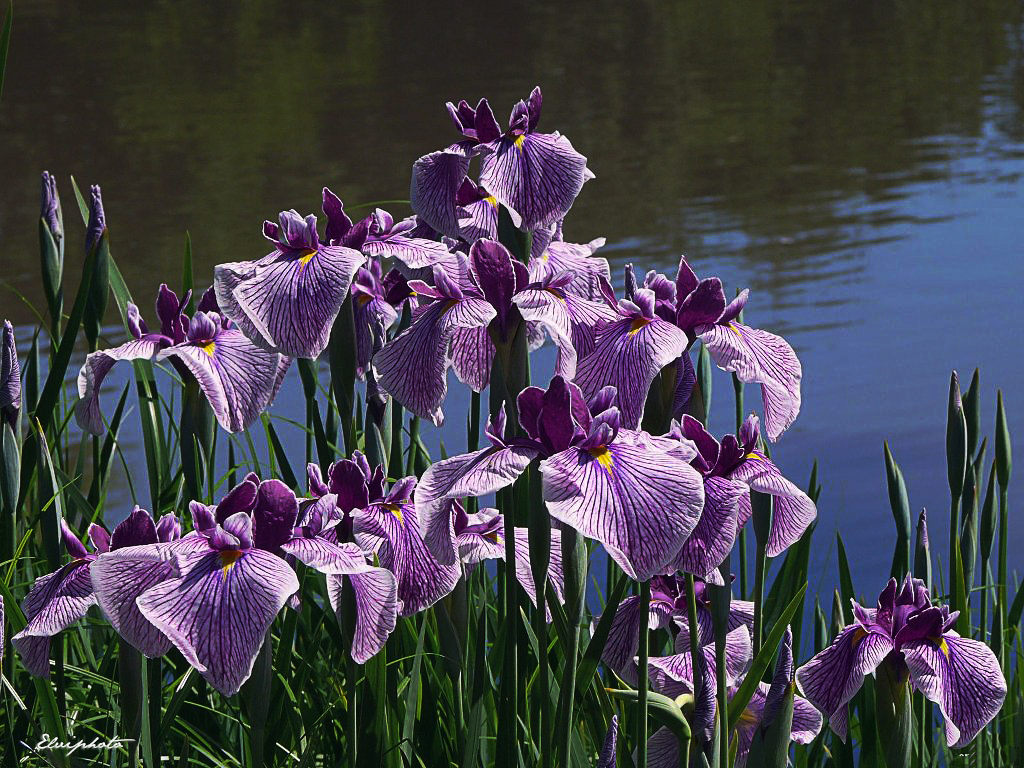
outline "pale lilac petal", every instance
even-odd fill
[[[637,654],[639,629],[642,618],[647,612],[642,609],[639,597],[631,596],[622,600],[613,619],[602,655],[602,660],[613,670],[619,673],[633,663],[634,658]]]
[[[219,423],[227,432],[240,432],[250,425],[268,405],[279,383],[280,355],[258,348],[239,330],[232,329],[218,333],[214,342],[205,344],[187,343],[170,347],[159,354],[158,359],[173,357],[182,362],[195,377],[210,404]]]
[[[169,548],[158,545],[143,545],[122,548],[100,556],[91,565],[91,578],[99,606],[116,631],[133,646],[150,658],[161,656],[171,648],[172,642],[142,615],[136,603],[137,598],[153,586],[178,575],[174,563],[169,554]]]
[[[882,634],[868,631],[856,623],[843,629],[830,646],[816,655],[796,672],[797,685],[801,693],[830,720],[831,729],[845,742],[847,731],[846,705],[860,688],[865,675],[873,672],[893,648],[892,639]]]
[[[421,533],[434,556],[443,564],[455,563],[453,517],[448,500],[468,496],[476,497],[492,493],[513,483],[539,453],[536,449],[516,446],[492,446],[481,450],[433,463],[424,474],[417,485],[415,495]]]
[[[38,578],[21,605],[28,624],[23,629],[12,637],[12,643],[22,657],[22,662],[31,674],[38,677],[49,677],[49,639],[85,616],[90,606],[96,603],[89,572],[91,560],[77,559],[54,572]]]
[[[611,282],[611,274],[607,258],[592,256],[593,252],[605,244],[605,238],[598,238],[587,244],[575,244],[553,239],[540,258],[530,259],[530,276],[532,281],[540,281],[564,271],[572,273],[572,280],[567,289],[576,295],[592,301],[602,301],[601,280]]]
[[[420,157],[413,165],[410,193],[410,205],[418,217],[440,233],[457,238],[460,232],[456,199],[457,192],[469,169],[470,155],[464,146],[454,145],[446,149]]]
[[[324,538],[318,537],[297,537],[281,545],[281,549],[286,553],[291,555],[308,566],[326,574],[341,575],[369,572],[373,568],[367,564],[366,556],[358,545],[353,542],[336,544]]]
[[[480,182],[497,200],[509,209],[514,223],[522,229],[528,231],[553,224],[567,213],[586,180],[586,158],[575,150],[567,138],[557,133],[551,134],[528,133],[514,138],[503,138],[493,144],[481,161]]]
[[[667,453],[659,452],[648,439],[624,440],[624,430],[615,443],[596,452],[571,447],[541,462],[540,469],[543,476],[543,493],[550,515],[603,544],[614,561],[633,579],[646,580],[661,572],[696,526],[704,503],[704,490],[700,475],[690,465]]]
[[[792,424],[799,412],[801,402],[800,387],[802,372],[801,364],[791,346],[780,337],[770,333],[733,322],[725,325],[704,326],[698,329],[699,338],[706,345],[713,360],[723,369],[734,373],[744,382],[761,384],[765,415],[765,431],[770,440],[776,440]]]
[[[648,755],[647,768],[679,768],[680,764],[679,749],[679,740],[667,727],[660,727],[648,740],[647,745]],[[637,755],[634,751],[634,763]]]
[[[381,258],[394,258],[408,270],[416,271],[431,268],[435,265],[445,267],[453,262],[454,258],[447,246],[443,242],[416,237],[407,237],[397,233],[384,239],[377,239],[366,242],[362,252]]]
[[[666,687],[666,680],[685,684],[692,693],[693,669],[692,657],[689,650],[669,656],[649,658],[649,664],[652,683],[658,688]],[[727,685],[732,686],[746,671],[752,659],[752,647],[750,634],[746,627],[740,626],[728,633],[726,637],[725,659]],[[712,691],[716,689],[715,681],[716,669],[715,649],[713,644],[702,645],[701,652],[705,658]]]
[[[249,677],[270,625],[291,595],[298,591],[299,585],[295,574],[285,561],[273,554],[255,548],[226,557],[222,552],[195,553],[178,557],[178,566],[183,576],[157,584],[139,597],[137,604],[143,615],[167,636],[193,666],[218,690],[226,695],[233,695]]]
[[[533,576],[531,565],[532,560],[529,543],[529,532],[527,528],[515,528],[516,573],[517,579],[532,603],[536,606],[536,587]],[[564,579],[561,550],[561,531],[552,527],[547,577],[552,586],[557,599],[560,604],[564,604]],[[545,610],[547,621],[551,621],[550,609],[545,604]]]
[[[661,369],[681,356],[689,343],[685,333],[674,325],[659,318],[653,319],[639,317],[622,319],[597,330],[594,350],[580,360],[575,380],[588,398],[593,397],[599,390],[608,385],[616,386],[618,393],[617,403],[622,415],[622,425],[627,428],[638,428],[643,415],[645,402],[652,383]]]
[[[978,734],[999,712],[1007,693],[1007,685],[997,660],[988,646],[981,642],[960,636],[954,632],[948,632],[939,638],[914,641],[901,646],[915,688],[938,705],[944,719],[947,745],[952,748],[961,748],[973,740]]]
[[[496,351],[485,326],[470,328],[456,328],[453,333],[450,345],[450,361],[457,378],[475,392],[481,392],[488,386],[490,373]]]
[[[380,387],[413,413],[440,426],[444,419],[441,407],[447,392],[446,372],[448,360],[447,351],[454,330],[458,328],[474,328],[486,326],[495,315],[495,309],[483,299],[466,298],[435,301],[420,314],[408,329],[389,342],[374,356],[373,363],[378,373]]]
[[[99,401],[99,394],[105,377],[116,362],[124,360],[151,359],[160,351],[161,345],[158,340],[143,338],[131,340],[115,348],[96,351],[88,355],[78,375],[77,384],[79,400],[75,408],[76,420],[79,426],[93,434],[101,434],[105,431]]]
[[[817,515],[815,504],[802,490],[783,476],[775,464],[760,451],[752,451],[745,458],[743,462],[730,474],[730,478],[748,484],[751,489],[774,496],[774,510],[767,548],[767,556],[776,557],[797,541]],[[751,515],[749,492],[741,497],[739,503],[739,526],[744,525]]]

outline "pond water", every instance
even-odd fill
[[[912,507],[930,509],[936,555],[946,551],[945,408],[949,371],[982,369],[984,426],[991,433],[996,387],[1004,389],[1018,457],[1024,429],[1021,287],[1024,281],[1024,14],[1017,0],[974,2],[882,2],[586,3],[567,10],[518,1],[496,4],[251,2],[238,9],[192,0],[143,4],[115,1],[83,7],[39,0],[18,5],[0,116],[0,268],[2,313],[24,328],[34,320],[14,291],[39,302],[36,226],[39,174],[45,168],[59,177],[69,231],[68,270],[73,273],[82,231],[74,220],[68,175],[103,187],[113,250],[135,296],[146,305],[159,281],[177,282],[186,230],[191,234],[199,280],[210,280],[213,264],[264,255],[260,224],[283,208],[318,211],[320,187],[327,184],[351,204],[407,197],[411,162],[455,138],[443,102],[487,95],[500,116],[539,83],[546,99],[540,129],[566,133],[595,171],[565,223],[566,238],[581,243],[602,235],[618,275],[625,263],[668,270],[686,252],[699,274],[720,274],[730,291],[749,286],[748,323],[784,334],[798,352],[804,368],[802,413],[773,452],[788,475],[803,485],[816,457],[824,487],[810,586],[826,600],[833,586],[834,531],[843,531],[859,591],[875,595],[889,566],[894,535],[884,481],[882,441],[887,438],[906,475]],[[721,433],[732,425],[731,385],[722,373],[715,376],[715,427]],[[464,389],[452,379],[450,446],[462,447]],[[295,374],[274,411],[301,418]],[[1013,521],[1012,564],[1024,568],[1024,527]],[[142,451],[139,436],[126,432],[127,450]]]

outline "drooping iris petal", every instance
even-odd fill
[[[165,349],[158,355],[158,359],[174,357],[186,366],[196,379],[210,404],[220,425],[228,432],[240,432],[253,422],[268,405],[280,384],[281,355],[256,347],[240,330],[230,329],[218,333],[212,342],[181,344]]]
[[[93,434],[101,434],[105,431],[99,401],[99,396],[102,384],[106,376],[115,363],[124,360],[150,359],[157,355],[163,346],[158,337],[133,339],[117,347],[93,352],[87,355],[85,362],[78,375],[77,384],[79,400],[75,408],[76,420],[79,426]]]
[[[176,555],[175,562],[181,576],[157,584],[138,598],[137,603],[142,615],[165,634],[189,662],[216,688],[225,695],[234,695],[250,674],[271,623],[287,601],[300,588],[295,574],[285,561],[273,554],[257,549],[212,551],[208,547],[197,551]]]
[[[431,553],[443,564],[455,562],[454,542],[455,536],[453,519],[448,500],[468,496],[482,496],[508,486],[519,477],[539,451],[534,448],[517,446],[493,445],[482,450],[436,462],[428,468],[417,485],[415,495],[421,533]]]
[[[543,495],[552,516],[603,544],[613,559],[631,579],[646,580],[661,572],[696,526],[704,503],[704,489],[700,476],[689,464],[657,448],[646,435],[622,430],[615,442],[606,447],[589,450],[571,448],[540,462],[543,479]]]
[[[336,544],[320,537],[294,538],[282,546],[282,550],[294,556],[307,565],[327,574],[328,598],[339,620],[343,619],[340,597],[345,576],[349,577],[356,604],[356,623],[351,652],[352,658],[358,663],[364,663],[378,653],[395,627],[401,606],[398,596],[398,583],[392,571],[367,564],[365,555],[355,542]]]
[[[456,562],[441,564],[430,552],[420,534],[415,505],[409,503],[383,503],[371,505],[360,513],[356,521],[356,539],[367,549],[362,536],[367,534],[380,539],[376,550],[382,566],[393,572],[398,582],[398,596],[402,603],[401,616],[408,616],[423,610],[452,592],[461,574],[461,566]]]
[[[649,630],[661,629],[668,625],[671,617],[664,604],[652,601],[646,611],[642,609],[639,598],[634,595],[622,600],[613,618],[605,647],[602,653],[602,660],[628,683],[635,684],[637,666],[634,660],[637,654],[640,623],[646,613]]]
[[[725,324],[704,326],[697,329],[701,341],[706,345],[713,360],[724,370],[736,373],[737,377],[744,382],[761,384],[765,416],[765,432],[771,440],[776,440],[795,419],[799,412],[801,402],[800,387],[802,367],[791,346],[779,336],[735,322]]]
[[[947,746],[959,749],[970,742],[998,713],[1006,696],[1007,686],[998,662],[993,653],[984,643],[960,636],[954,632],[948,632],[940,637],[909,642],[901,647],[914,687],[938,705],[944,719]]]
[[[450,237],[458,237],[460,233],[456,195],[469,169],[471,151],[463,144],[455,144],[443,150],[420,157],[413,165],[410,193],[410,204],[414,212],[435,230]]]
[[[742,768],[746,765],[747,757],[755,734],[762,721],[766,698],[769,688],[769,684],[761,682],[755,690],[750,701],[740,717],[736,730],[738,742],[736,766]],[[794,696],[793,719],[791,729],[791,741],[800,744],[807,744],[814,740],[823,725],[821,713],[809,702],[801,696]]]
[[[494,309],[485,299],[471,298],[438,300],[423,310],[409,328],[386,344],[374,357],[373,363],[378,373],[380,387],[413,413],[440,426],[444,419],[441,407],[447,392],[446,374],[448,345],[456,328],[484,328],[496,314]]]
[[[148,589],[178,575],[174,560],[168,553],[176,549],[184,551],[205,546],[196,536],[167,547],[150,545],[131,546],[102,555],[91,566],[92,584],[99,606],[118,634],[149,658],[164,655],[172,646],[171,641],[140,612],[136,601]]]
[[[556,239],[551,241],[541,256],[530,260],[530,278],[534,281],[540,281],[566,270],[572,275],[572,281],[568,287],[569,292],[592,301],[602,301],[601,279],[610,282],[611,278],[610,268],[607,259],[591,255],[605,244],[605,237],[593,239],[589,244],[575,244]]]
[[[26,627],[12,637],[12,642],[22,658],[22,662],[31,674],[38,677],[49,677],[49,660],[50,638],[85,616],[90,606],[96,603],[89,572],[93,558],[89,557],[74,560],[54,572],[38,578],[21,606],[27,621]]]
[[[531,567],[532,559],[531,550],[529,544],[529,533],[527,528],[515,528],[516,573],[517,579],[532,603],[536,606],[536,587]],[[561,550],[561,531],[552,527],[547,575],[559,603],[564,604],[564,577]],[[545,604],[545,610],[547,621],[551,621],[550,609]]]
[[[455,257],[444,243],[419,237],[410,237],[401,232],[368,239],[362,248],[363,252],[380,258],[393,258],[410,271],[429,269],[436,265],[446,268],[455,262]]]
[[[496,350],[485,326],[470,328],[456,328],[452,334],[450,346],[450,361],[458,379],[476,392],[481,392],[488,386],[490,373]]]
[[[672,569],[691,573],[705,579],[716,574],[719,565],[730,555],[737,533],[737,522],[740,499],[749,492],[743,483],[725,478],[709,477],[704,479],[705,501],[699,522],[684,544],[675,560],[671,563]]]
[[[816,516],[816,505],[806,494],[782,475],[777,466],[761,452],[756,450],[748,453],[743,462],[730,474],[730,478],[746,483],[752,489],[775,497],[774,509],[767,547],[768,557],[776,557],[798,540]],[[739,501],[739,525],[744,526],[751,516],[750,494],[744,494]]]
[[[504,137],[492,143],[481,161],[481,185],[509,210],[515,225],[526,231],[553,224],[567,213],[587,178],[586,158],[575,150],[567,138],[557,133],[551,134],[528,133],[515,137]]]
[[[649,658],[649,670],[652,683],[658,691],[668,686],[669,681],[684,684],[688,692],[693,692],[693,664],[689,650],[669,656]],[[726,682],[730,687],[745,672],[751,662],[752,650],[750,634],[746,626],[740,626],[726,634],[725,662],[726,670]],[[701,653],[706,661],[707,681],[713,694],[716,689],[716,669],[715,649],[713,644],[701,646]]]
[[[659,727],[648,740],[647,745],[648,755],[647,768],[676,768],[680,765],[679,748],[679,738],[666,727]],[[634,763],[636,758],[634,751]]]
[[[356,272],[365,260],[361,253],[346,247],[320,245],[317,249],[277,251],[257,261],[222,264],[215,267],[215,289],[218,302],[223,311],[257,345],[290,357],[317,358],[327,346],[332,325],[339,312]]]
[[[865,675],[874,671],[893,647],[892,639],[880,633],[869,632],[857,623],[843,629],[830,646],[816,655],[796,672],[796,680],[801,693],[830,720],[830,727],[845,742],[848,725],[846,705],[861,686]]]
[[[622,425],[627,428],[638,428],[643,415],[645,402],[652,383],[662,368],[680,357],[685,351],[689,343],[685,333],[674,325],[657,317],[651,318],[638,316],[632,318],[626,317],[597,330],[594,350],[579,362],[575,380],[588,398],[592,397],[602,388],[608,385],[615,386],[618,393],[617,403],[622,415]]]

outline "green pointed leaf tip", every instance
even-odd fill
[[[896,525],[898,535],[903,539],[909,540],[911,533],[911,516],[908,496],[905,481],[886,440],[883,444],[887,485],[890,505]]]
[[[977,447],[980,431],[980,369],[975,368],[968,388],[963,397],[963,405],[967,435],[967,449],[968,455],[972,455]]]
[[[1001,488],[1007,488],[1012,470],[1012,451],[1009,432],[1001,389],[997,393],[996,432],[996,462],[998,482]]]

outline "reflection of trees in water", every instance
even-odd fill
[[[569,9],[510,3],[443,9],[436,4],[362,3],[357,12],[325,4],[262,2],[235,9],[194,1],[144,7],[120,1],[86,13],[56,4],[26,11],[17,26],[4,103],[6,185],[0,227],[21,272],[35,276],[35,183],[42,167],[104,184],[114,244],[130,282],[141,289],[155,269],[176,266],[187,226],[202,266],[260,254],[259,220],[285,206],[314,211],[324,181],[350,202],[405,196],[413,158],[454,138],[443,109],[444,100],[489,95],[500,117],[538,81],[548,102],[541,129],[563,129],[590,158],[598,179],[586,187],[566,229],[568,237],[608,236],[611,242],[636,243],[635,258],[665,262],[681,251],[765,265],[752,279],[769,285],[777,302],[788,302],[806,280],[856,279],[857,259],[909,183],[939,178],[963,144],[944,139],[979,136],[990,119],[999,140],[1021,141],[1024,106],[1021,6],[1014,0],[893,3],[873,2],[592,3]]]

